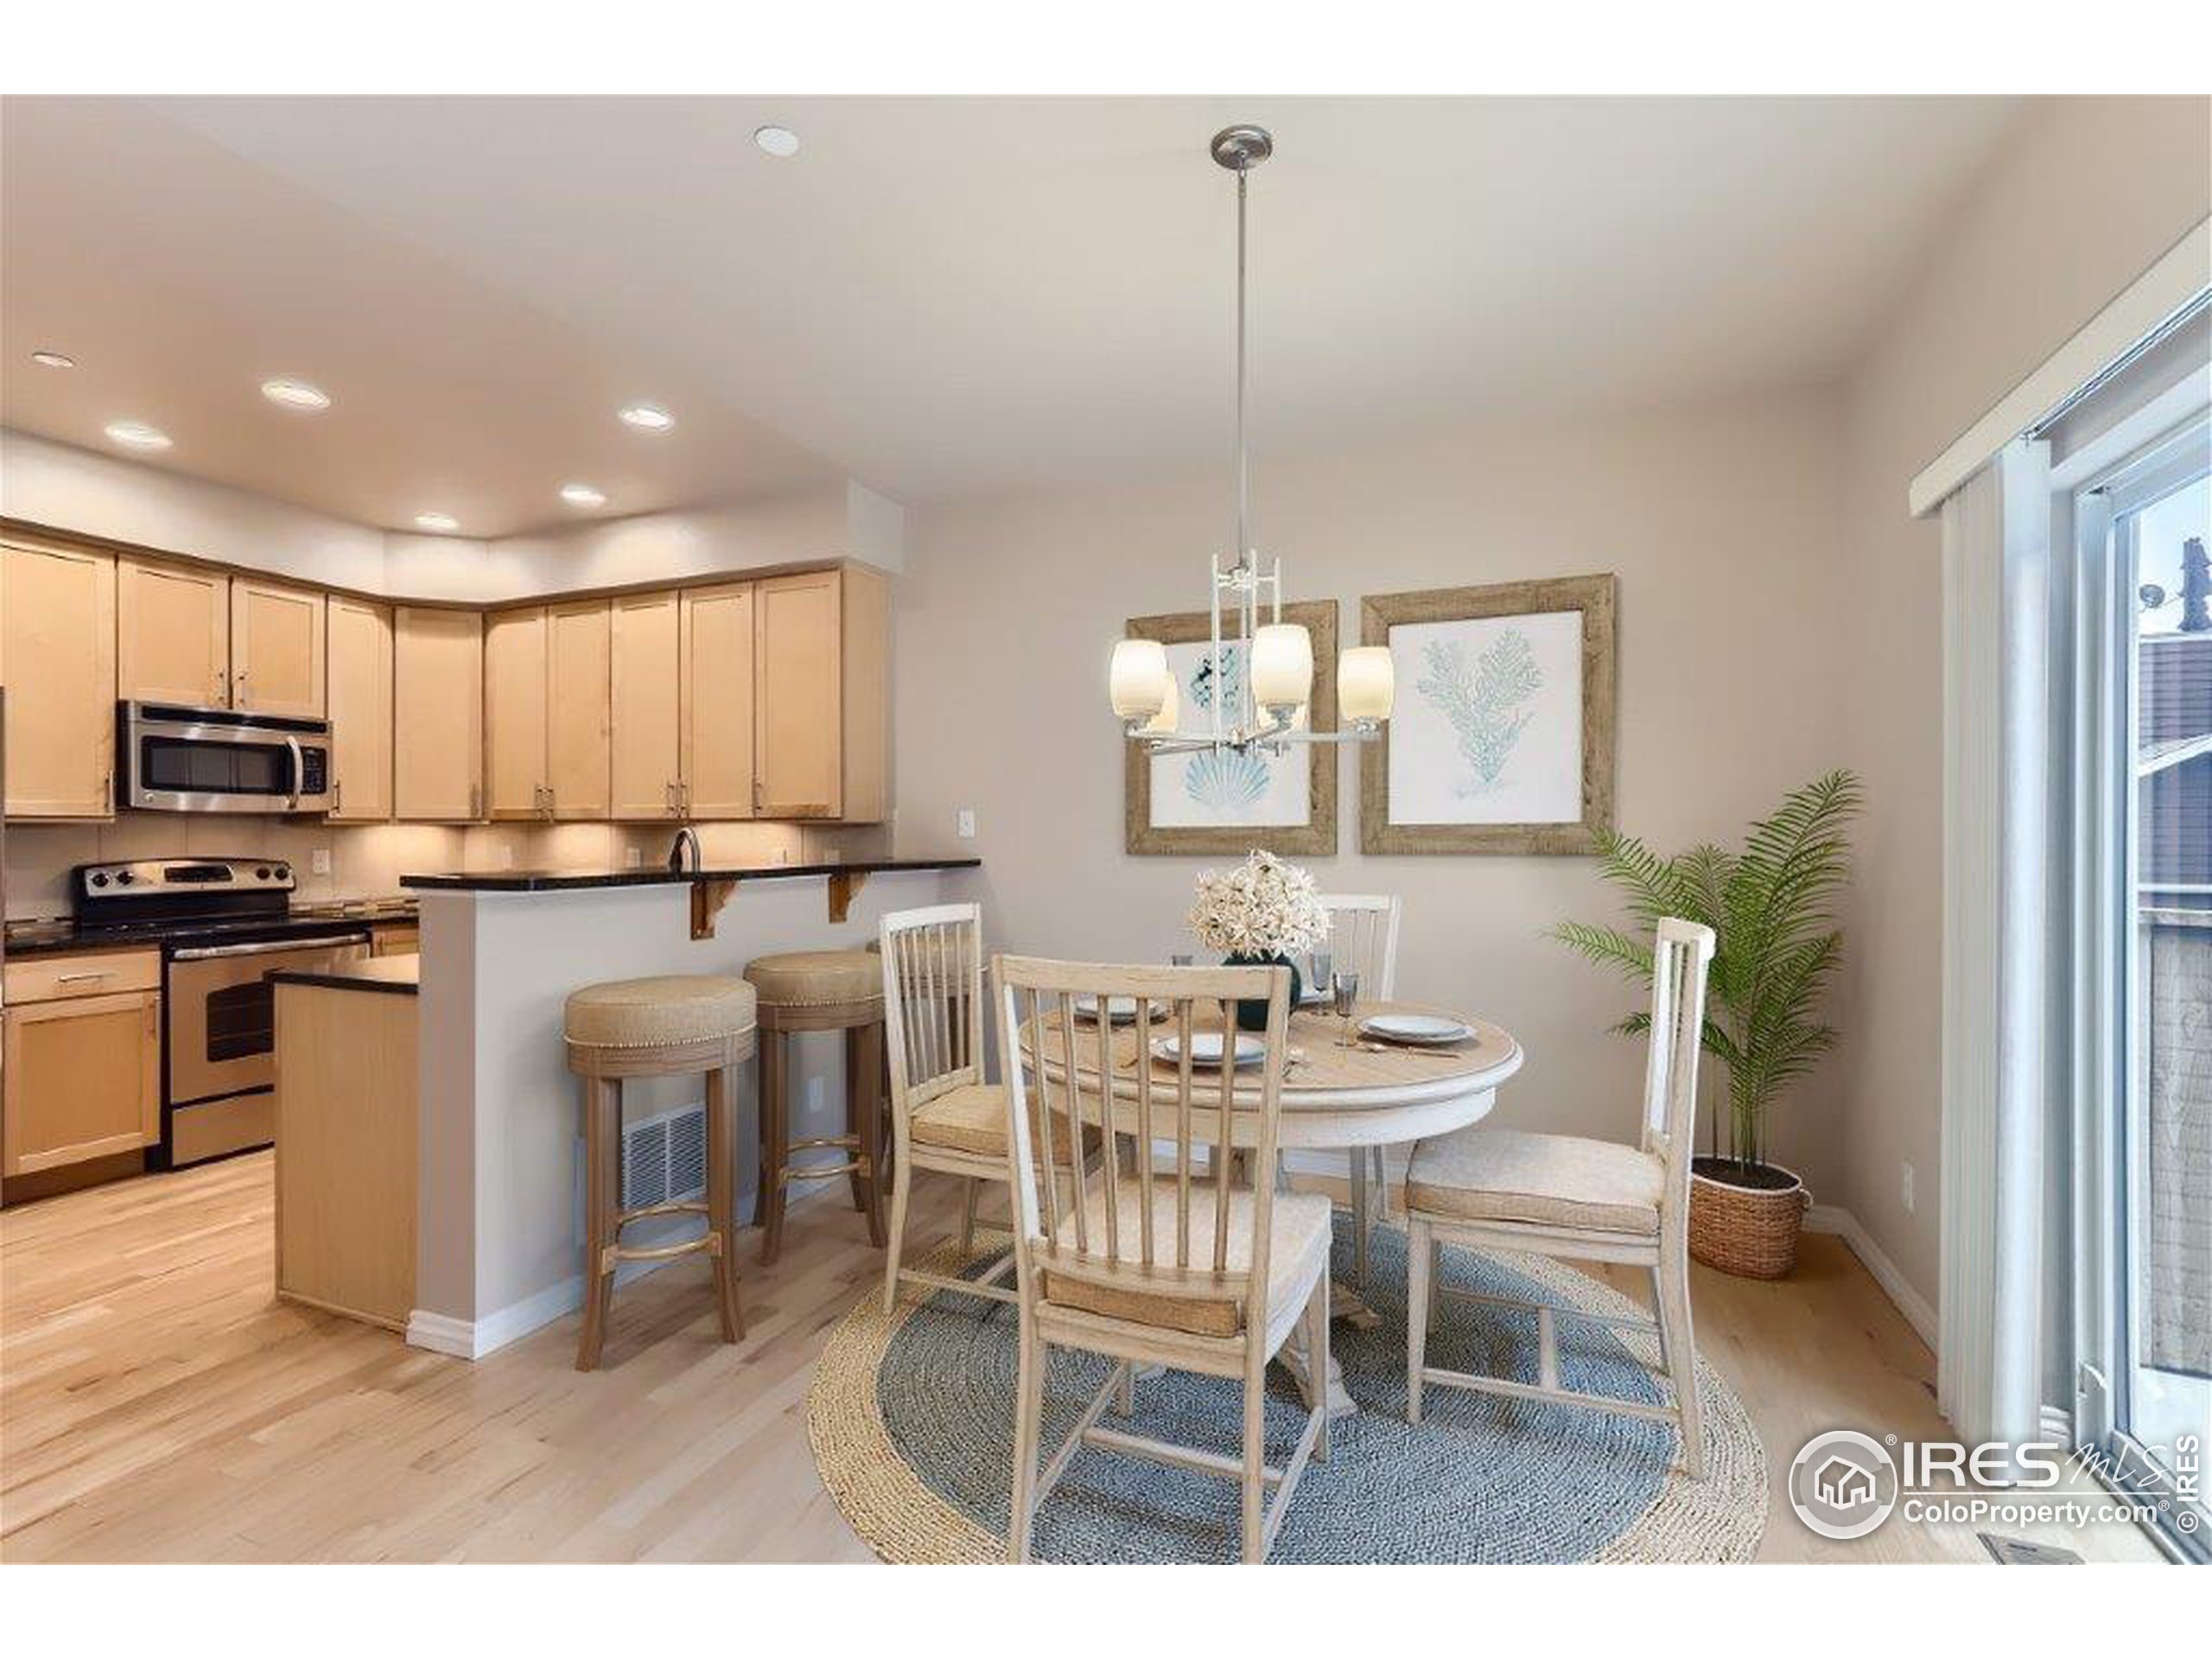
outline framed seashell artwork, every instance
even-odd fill
[[[1338,751],[1334,745],[1289,745],[1282,754],[1224,750],[1153,756],[1133,742],[1125,747],[1125,843],[1128,853],[1145,855],[1241,855],[1257,849],[1282,855],[1326,855],[1337,851]],[[1161,641],[1176,682],[1178,731],[1195,737],[1211,730],[1216,708],[1238,707],[1247,659],[1242,642],[1225,642],[1218,662],[1210,651],[1208,613],[1193,612],[1131,619],[1125,636]],[[1304,626],[1311,636],[1314,664],[1313,690],[1306,717],[1313,730],[1335,730],[1338,602],[1323,601],[1284,605],[1282,620]]]

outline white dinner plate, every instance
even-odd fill
[[[1192,1059],[1194,1066],[1218,1070],[1224,1055],[1222,1034],[1212,1031],[1192,1033]],[[1234,1065],[1240,1068],[1265,1061],[1266,1043],[1258,1037],[1238,1033],[1235,1040]],[[1179,1065],[1180,1057],[1179,1039],[1175,1037],[1162,1037],[1151,1045],[1152,1052],[1159,1059],[1169,1065]]]
[[[1113,1025],[1132,1024],[1136,1017],[1136,998],[1126,996],[1115,996],[1108,999],[1108,1018]],[[1085,994],[1073,998],[1073,1007],[1078,1020],[1096,1023],[1098,1017],[1099,999],[1096,995]],[[1156,1021],[1166,1015],[1167,1005],[1155,1001],[1152,1005],[1151,1016]]]
[[[1419,1045],[1449,1044],[1471,1036],[1471,1028],[1460,1021],[1433,1016],[1402,1014],[1388,1014],[1370,1017],[1362,1022],[1360,1029],[1367,1034],[1387,1040]]]

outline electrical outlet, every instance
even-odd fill
[[[514,849],[512,843],[503,841],[499,845],[499,868],[502,869],[512,869],[514,866]]]
[[[974,808],[963,808],[958,810],[957,815],[957,834],[960,838],[971,839],[976,836],[976,815]]]
[[[642,867],[642,850],[633,844],[626,849],[626,867],[633,869]]]
[[[1907,1212],[1913,1212],[1916,1206],[1915,1186],[1915,1166],[1909,1161],[1902,1164],[1901,1201]]]
[[[311,874],[319,876],[328,876],[332,871],[332,854],[330,849],[326,848],[311,849],[310,860]]]

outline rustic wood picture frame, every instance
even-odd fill
[[[1361,849],[1367,854],[1588,855],[1595,850],[1598,833],[1614,825],[1618,685],[1618,578],[1608,574],[1364,596],[1361,602],[1363,645],[1387,646],[1396,626],[1572,611],[1581,613],[1582,818],[1577,823],[1459,824],[1394,824],[1389,821],[1390,727],[1361,748]],[[1402,683],[1398,693],[1402,702],[1410,689]]]
[[[1230,826],[1154,826],[1152,822],[1151,757],[1139,742],[1124,740],[1126,851],[1141,855],[1241,855],[1256,849],[1284,855],[1333,855],[1338,850],[1338,782],[1336,744],[1312,745],[1307,820],[1303,825]],[[1332,600],[1285,604],[1281,620],[1306,626],[1312,640],[1315,672],[1308,718],[1311,730],[1332,733],[1337,728],[1338,601]],[[1125,627],[1126,637],[1154,639],[1170,645],[1206,642],[1211,634],[1208,613],[1192,612],[1130,619]]]

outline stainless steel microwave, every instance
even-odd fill
[[[125,702],[118,705],[118,743],[122,805],[142,810],[235,813],[318,813],[330,810],[332,726],[325,720],[143,702]]]

